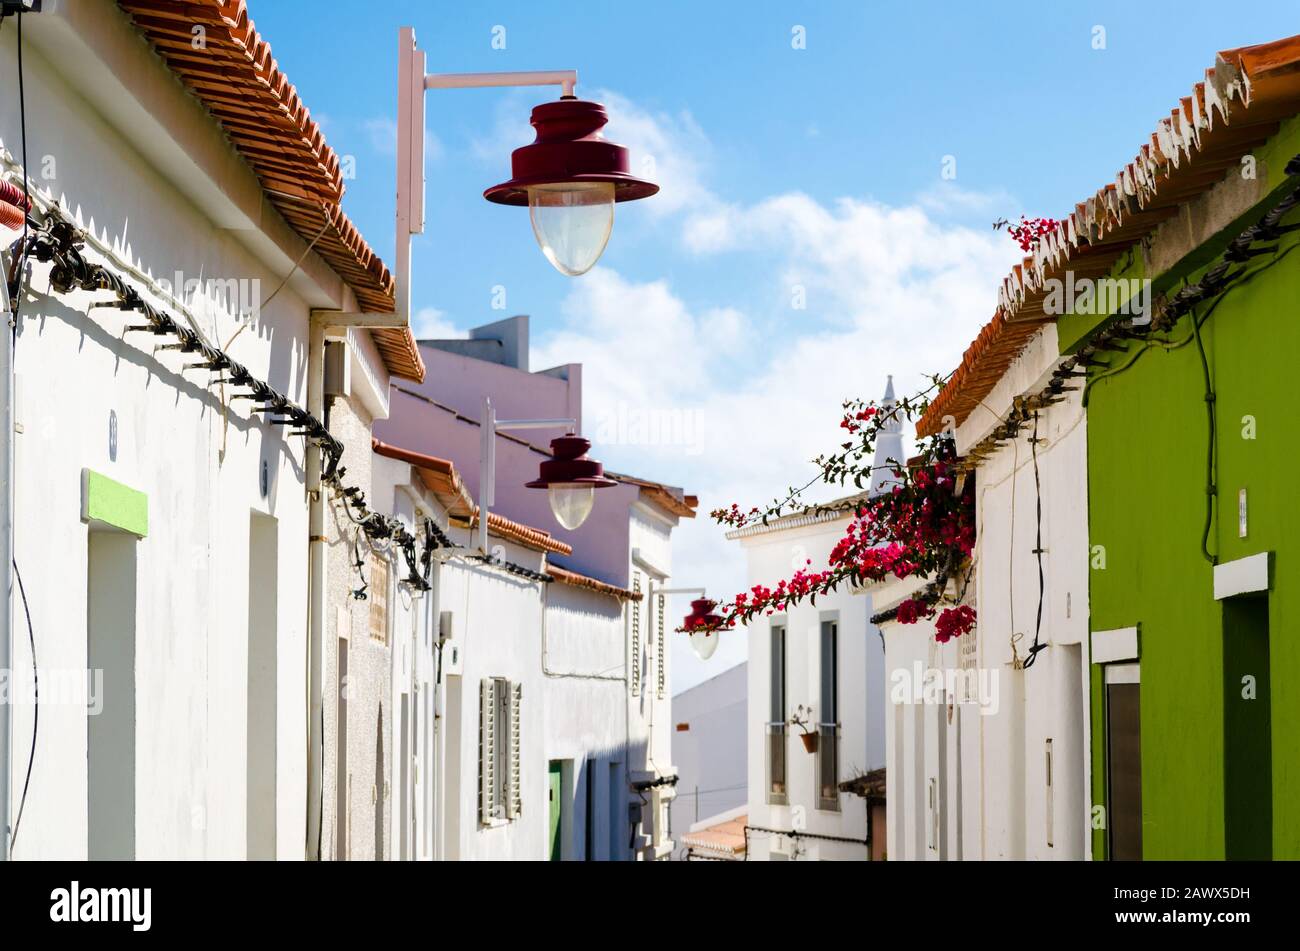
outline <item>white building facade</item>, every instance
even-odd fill
[[[665,613],[667,599],[655,593],[671,583],[671,533],[681,518],[694,516],[694,499],[660,483],[610,472],[617,485],[598,491],[591,517],[575,532],[556,525],[543,492],[522,488],[548,454],[542,446],[499,429],[496,448],[496,515],[519,527],[515,549],[500,556],[540,576],[539,580],[476,561],[478,540],[466,528],[476,510],[469,488],[481,479],[479,410],[484,396],[492,399],[499,418],[574,418],[581,426],[581,367],[574,364],[533,374],[527,368],[527,318],[520,317],[475,329],[467,340],[420,342],[429,373],[423,386],[395,386],[392,418],[375,425],[382,444],[437,461],[453,470],[465,500],[448,525],[460,547],[437,570],[443,642],[434,730],[443,734],[442,772],[434,793],[435,857],[600,860],[664,860],[672,854],[668,806],[676,792],[677,774],[672,759],[670,636],[678,623]],[[488,725],[481,716],[499,690],[506,690],[518,707],[500,715],[519,719],[513,798],[485,807],[480,737]]]
[[[50,265],[29,257],[22,275],[16,368],[14,517],[15,549],[33,629],[13,638],[13,670],[40,674],[39,707],[20,701],[13,706],[13,742],[31,757],[12,751],[11,804],[21,818],[13,853],[16,858],[303,858],[308,851],[309,763],[309,502],[303,489],[320,450],[232,396],[237,392],[175,347],[177,336],[153,334],[141,308],[120,308],[116,291],[59,290]],[[275,206],[269,179],[142,34],[140,25],[114,3],[49,2],[23,20],[28,177],[38,223],[62,218],[84,231],[84,259],[120,279],[131,294],[228,356],[301,408],[323,359],[321,311],[355,311],[370,283],[341,277],[363,245],[329,238],[316,248]],[[22,189],[22,136],[17,96],[0,102],[4,180]],[[9,86],[17,73],[16,32],[8,20],[0,36],[0,65]],[[340,229],[347,219],[324,198],[314,209]],[[191,13],[219,15],[216,4],[200,4]],[[6,230],[0,242],[8,249],[20,232]],[[392,367],[378,361],[384,391]],[[323,166],[333,154],[318,140]]]
[[[885,753],[880,691],[884,680],[884,657],[878,633],[868,621],[870,600],[844,590],[818,597],[816,604],[798,604],[784,613],[755,619],[745,630],[749,638],[747,742],[749,813],[748,860],[865,860],[868,856],[866,802],[839,789],[840,782],[883,765]],[[824,566],[850,519],[851,511],[799,514],[727,533],[745,548],[750,583],[770,585],[808,563]],[[814,751],[809,753],[804,733],[816,738]]]
[[[1085,414],[1078,391],[1066,389],[1054,404],[1041,408],[1012,439],[984,442],[1018,398],[1040,392],[1059,361],[1055,325],[1047,325],[1033,338],[979,407],[955,431],[959,457],[982,445],[982,457],[973,472],[978,530],[971,579],[950,582],[948,593],[977,608],[976,629],[943,645],[936,642],[933,621],[906,625],[882,621],[889,681],[888,744],[889,858],[906,860],[1047,859],[1081,860],[1090,857],[1089,816],[1088,554]],[[892,581],[872,589],[877,611],[885,611],[919,591],[929,579]]]
[[[706,826],[715,817],[745,806],[748,801],[748,665],[744,662],[674,696],[673,758],[679,777],[677,796],[671,806],[671,826],[676,836],[696,826]]]

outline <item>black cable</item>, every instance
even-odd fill
[[[1042,527],[1042,500],[1040,476],[1037,455],[1039,413],[1036,409],[1034,413],[1034,429],[1030,440],[1035,482],[1036,498],[1036,546],[1034,550],[1037,559],[1039,590],[1034,641],[1028,651],[1023,667],[1027,668],[1033,665],[1038,653],[1047,646],[1040,643],[1041,626],[1045,595],[1045,580],[1043,564]]]
[[[1208,551],[1208,542],[1213,520],[1217,491],[1216,478],[1216,421],[1215,406],[1216,398],[1206,352],[1200,330],[1200,323],[1193,312],[1191,316],[1194,335],[1203,371],[1204,397],[1208,421],[1208,437],[1206,471],[1206,512],[1201,544],[1202,555],[1213,565],[1217,563],[1217,557]]]
[[[39,715],[39,679],[33,627],[27,598],[16,560],[13,560],[13,566],[25,612],[32,658],[34,685],[34,701],[32,739],[28,765],[19,807],[10,842],[10,851],[16,843],[27,797],[30,780],[32,775],[38,735]]]
[[[23,603],[28,629],[33,668],[34,698],[32,740],[20,803],[9,845],[11,851],[17,841],[34,766],[39,724],[39,676],[32,621],[24,585],[15,559],[12,563]],[[20,137],[23,172],[23,190],[25,202],[30,208],[25,111],[25,88],[23,58],[22,9],[17,12],[17,60],[20,118]],[[27,251],[28,225],[27,209],[24,210],[22,242],[15,263],[14,278],[16,285],[13,295],[10,330],[12,343],[15,350],[21,309],[21,287]]]

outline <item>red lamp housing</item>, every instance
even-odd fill
[[[720,641],[720,637],[714,636],[720,629],[723,618],[713,612],[717,602],[707,598],[701,598],[691,601],[691,613],[684,618],[683,627],[688,635],[691,648],[701,660],[708,660],[716,650]]]
[[[585,456],[591,445],[586,439],[571,433],[551,441],[553,458],[540,463],[538,479],[526,484],[529,488],[547,488],[551,509],[558,522],[566,529],[575,530],[583,524],[592,509],[595,489],[617,485],[615,481],[605,477],[602,464]]]
[[[587,458],[585,454],[591,447],[590,440],[571,433],[551,440],[552,459],[544,461],[539,465],[539,478],[526,484],[530,488],[550,488],[556,485],[587,485],[593,488],[609,487],[619,483],[604,476],[603,465],[598,461]]]
[[[563,99],[535,106],[530,120],[537,133],[535,142],[512,151],[512,179],[484,191],[485,199],[500,204],[525,206],[529,204],[528,188],[541,185],[610,183],[614,186],[614,201],[619,202],[649,197],[659,192],[659,186],[630,175],[628,148],[604,139],[600,131],[609,120],[604,106],[599,103],[574,99]]]
[[[689,631],[698,628],[709,628],[705,633],[711,633],[714,628],[722,622],[722,617],[712,611],[716,606],[716,601],[706,598],[702,598],[691,601],[691,611],[684,620],[682,627]]]

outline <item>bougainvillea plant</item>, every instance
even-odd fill
[[[887,460],[887,481],[882,492],[858,495],[838,507],[853,512],[844,535],[835,546],[824,568],[813,568],[811,561],[772,587],[760,584],[719,604],[718,627],[731,627],[760,615],[772,615],[845,585],[865,585],[892,577],[931,577],[923,592],[884,615],[905,624],[936,617],[936,638],[943,643],[973,628],[976,614],[968,605],[945,604],[947,584],[970,559],[975,540],[973,483],[956,469],[952,437],[945,433],[922,439],[913,460]],[[798,504],[803,493],[818,482],[867,490],[871,484],[876,440],[883,431],[925,414],[931,393],[943,385],[942,377],[933,377],[927,390],[889,406],[856,400],[844,402],[840,426],[850,437],[836,453],[813,460],[818,472],[809,482],[764,507],[743,511],[738,504],[711,512],[716,522],[734,528],[763,523],[794,511],[829,511],[832,506],[808,507]]]
[[[1022,215],[1018,224],[1009,224],[1005,218],[995,221],[993,226],[995,230],[1006,229],[1008,233],[1018,244],[1023,252],[1030,253],[1035,249],[1041,238],[1057,227],[1058,222],[1051,218],[1037,218],[1029,219]]]

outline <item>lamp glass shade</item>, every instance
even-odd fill
[[[704,632],[695,630],[688,635],[690,645],[697,656],[702,660],[708,660],[716,650],[720,639],[717,631]]]
[[[548,499],[553,513],[558,522],[567,530],[577,530],[585,521],[593,508],[595,487],[591,484],[571,483],[553,483],[548,486]]]
[[[530,217],[535,237],[545,256],[556,269],[569,276],[579,276],[592,268],[603,253],[611,233],[614,219],[615,187],[611,182],[562,182],[529,186],[527,190]]]

